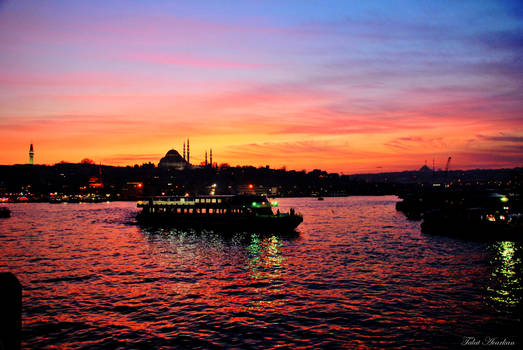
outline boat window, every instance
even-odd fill
[[[177,208],[176,212],[179,213],[181,213],[181,208]]]
[[[210,203],[212,201],[208,198],[204,201],[206,201],[206,203]]]
[[[196,198],[195,201],[195,203],[199,203],[200,201],[200,199]]]
[[[221,199],[217,199],[217,202],[220,203],[223,201]]]
[[[212,201],[212,203],[216,203],[216,199],[213,198]]]
[[[181,203],[185,202],[185,198],[180,198],[180,202],[183,202]]]

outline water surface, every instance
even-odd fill
[[[225,237],[218,233],[142,228],[131,223],[137,211],[135,203],[121,202],[90,204],[11,204],[12,218],[0,220],[0,269],[14,272],[23,284],[23,344],[24,348],[145,347],[182,347],[345,348],[456,348],[466,337],[507,339],[521,344],[517,334],[522,308],[522,244],[508,241],[472,242],[420,233],[419,222],[408,221],[393,208],[398,198],[390,197],[359,197],[315,199],[280,199],[280,211],[293,207],[304,214],[304,223],[299,226],[299,235],[260,235],[250,232]]]

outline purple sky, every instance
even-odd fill
[[[181,150],[183,140],[190,136],[193,162],[202,162],[205,150],[212,148],[218,163],[265,165],[310,170],[316,168],[347,173],[413,169],[433,160],[442,168],[450,155],[455,168],[522,166],[523,134],[523,5],[516,1],[328,1],[176,2],[116,1],[96,3],[87,1],[0,1],[0,127],[2,131],[0,164],[25,163],[30,142],[35,143],[35,163],[75,162],[87,157],[102,163],[124,165],[158,160],[170,148]]]

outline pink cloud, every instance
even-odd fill
[[[520,133],[520,135],[503,133],[498,133],[500,134],[488,135],[477,135],[475,136],[479,139],[490,141],[499,142],[507,142],[517,144],[522,147],[523,147],[523,137]]]
[[[408,152],[415,152],[422,153],[429,148],[431,152],[435,153],[439,152],[448,148],[448,146],[445,142],[443,137],[429,137],[412,136],[408,137],[402,137],[396,138],[385,143],[385,146],[389,147],[393,149]]]
[[[84,87],[101,86],[122,87],[129,86],[129,77],[124,75],[107,72],[78,72],[74,73],[0,73],[0,86],[7,87],[14,87],[35,86],[39,87],[54,86],[60,87],[63,86],[77,86]]]
[[[232,38],[245,37],[246,34],[263,36],[286,33],[290,34],[295,31],[275,26],[265,26],[258,23],[229,24],[216,21],[204,20],[173,15],[145,14],[138,16],[126,16],[110,15],[110,19],[93,16],[78,16],[72,17],[62,16],[46,17],[33,13],[11,11],[3,14],[0,23],[0,40],[5,43],[51,44],[56,45],[72,44],[77,45],[103,45],[109,49],[115,45],[148,45],[198,44],[216,45],[216,35]],[[13,28],[19,29],[13,32]]]
[[[169,54],[157,53],[139,53],[127,56],[127,58],[136,61],[158,64],[173,65],[207,68],[243,69],[257,69],[265,66],[260,64],[245,63],[233,61],[214,59],[209,59],[192,55]]]

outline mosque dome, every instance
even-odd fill
[[[159,167],[172,168],[181,169],[185,168],[188,164],[184,158],[180,155],[178,151],[171,149],[166,154],[160,161],[158,165]]]

